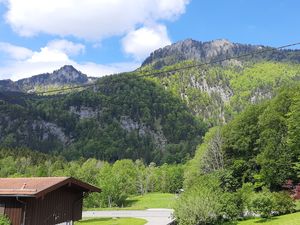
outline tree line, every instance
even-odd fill
[[[141,195],[152,192],[175,193],[183,187],[183,177],[184,165],[180,164],[165,164],[158,166],[154,163],[146,164],[141,160],[134,161],[129,159],[125,159],[110,163],[92,158],[88,159],[81,158],[80,160],[72,161],[66,161],[64,158],[51,156],[26,149],[0,149],[0,177],[38,177],[61,176],[71,176],[101,188],[102,193],[91,194],[85,201],[84,207],[102,207],[125,206],[127,197],[131,195]]]

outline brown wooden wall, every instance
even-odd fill
[[[18,202],[16,198],[0,198],[0,203],[4,203],[5,205],[5,207],[4,214],[8,216],[12,223],[12,225],[20,225],[22,222],[23,218],[24,206],[22,203]]]
[[[34,199],[28,199],[27,203],[26,216],[26,225],[52,225],[64,222],[73,220],[74,221],[80,220],[82,217],[82,192],[72,189],[65,187],[52,192],[48,194],[44,198]]]
[[[21,202],[26,202],[26,206],[20,202],[14,197],[6,198],[0,198],[0,203],[5,203],[5,214],[9,217],[12,222],[12,225],[21,225],[23,220],[24,210],[25,212],[25,225],[53,225],[64,222],[71,221],[77,221],[81,219],[82,215],[83,195],[82,191],[66,186],[65,186],[47,194],[43,197],[37,199],[35,198],[20,198]]]

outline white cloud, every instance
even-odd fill
[[[139,61],[143,59],[147,56],[153,51],[157,49],[165,46],[171,44],[171,42],[168,36],[166,27],[162,25],[153,25],[155,26],[147,27],[143,27],[139,29],[130,32],[123,38],[122,42],[123,48],[126,53],[134,56]]]
[[[10,57],[8,58],[17,59],[25,59],[33,55],[33,52],[29,49],[22,47],[13,45],[9,43],[4,42],[0,42],[0,52],[2,52],[8,55]]]
[[[0,79],[8,79],[17,80],[34,75],[53,71],[67,64],[73,66],[89,76],[94,76],[98,77],[100,76],[122,72],[126,71],[130,71],[138,67],[139,65],[132,63],[117,63],[105,65],[98,64],[90,62],[77,63],[68,56],[74,52],[69,49],[62,49],[58,48],[56,44],[52,44],[55,42],[49,42],[47,46],[43,47],[38,51],[33,51],[29,49],[7,43],[0,43],[0,52],[4,52],[9,54],[9,56],[5,61],[5,65],[0,67]],[[78,46],[80,45],[71,42],[70,46]]]
[[[89,40],[94,40],[98,41],[104,38],[116,35],[123,35],[141,25],[149,23],[154,23],[161,20],[171,20],[175,19],[180,15],[185,12],[185,8],[190,0],[107,0],[25,0],[7,0],[8,11],[5,16],[6,20],[17,33],[24,36],[32,36],[40,33],[44,33],[53,35],[66,36],[70,35]]]
[[[70,41],[66,40],[53,40],[47,44],[48,48],[53,49],[54,49],[65,52],[66,53],[73,56],[73,55],[77,55],[84,52],[85,50],[85,46],[79,43],[74,43]]]
[[[60,50],[54,49],[52,49],[48,47],[44,47],[38,52],[34,52],[34,53],[27,61],[32,63],[36,63],[45,62],[45,63],[50,62],[67,62],[69,59],[68,55],[64,52]]]
[[[37,63],[40,62],[68,62],[69,60],[69,56],[79,55],[77,54],[83,53],[85,46],[79,43],[75,43],[67,40],[51,40],[45,47],[41,48],[39,52],[34,52],[31,57],[26,60],[29,62]]]

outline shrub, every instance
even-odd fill
[[[7,219],[9,218],[3,215],[0,215],[0,225],[10,225],[11,223],[9,219]]]
[[[251,207],[253,211],[254,212],[258,214],[263,218],[270,218],[272,215],[273,210],[274,212],[274,207],[275,203],[274,199],[272,195],[269,191],[262,191],[262,192],[255,194],[251,202]]]
[[[239,206],[240,213],[240,217],[247,217],[252,216],[251,210],[252,210],[251,202],[256,193],[254,191],[254,185],[250,183],[244,183],[242,187],[241,188],[237,190],[236,194],[237,202],[236,201],[238,208]]]
[[[236,195],[233,193],[224,192],[220,186],[220,182],[218,177],[215,173],[210,175],[205,175],[201,176],[201,179],[180,196],[179,200],[176,202],[175,209],[174,213],[179,225],[205,225],[218,224],[229,220],[233,220],[237,218],[240,212],[240,211],[236,203]]]
[[[270,191],[266,190],[263,191],[259,193],[256,193],[252,199],[251,204],[252,211],[258,214],[262,217],[264,218],[268,218],[275,214],[278,215],[286,214],[291,213],[295,211],[295,204],[293,200],[287,193],[283,192],[275,192],[271,193]]]
[[[279,215],[291,213],[295,211],[295,204],[293,200],[288,193],[284,192],[276,192],[278,193],[273,193],[274,203],[274,211],[276,211]]]
[[[220,190],[218,182],[212,178],[203,178],[203,180],[195,184],[185,192],[181,195],[175,206],[175,211],[174,213],[179,225],[187,225],[204,224],[204,225],[217,223],[221,210],[221,204],[219,203],[220,195]]]
[[[241,202],[240,196],[239,196],[235,193],[224,192],[220,197],[221,209],[222,209],[221,214],[224,220],[228,220],[230,221],[235,219],[241,217],[242,213]]]

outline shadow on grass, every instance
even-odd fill
[[[270,218],[266,219],[268,218],[261,218],[260,220],[253,222],[256,223],[263,223],[271,221],[278,220],[278,218],[274,217]]]
[[[253,223],[257,224],[261,224],[272,221],[278,220],[278,218],[274,217],[270,218],[266,219],[268,218],[262,218],[258,220],[253,222]],[[238,222],[245,221],[247,221],[247,219],[245,220],[233,221],[227,222],[223,225],[238,225]]]
[[[123,206],[124,207],[129,207],[133,206],[137,201],[138,203],[138,200],[125,200],[125,202]]]

